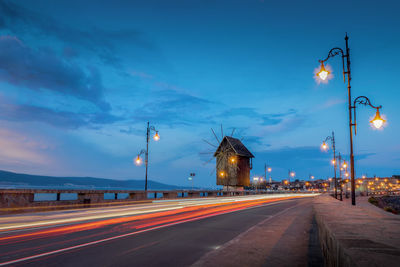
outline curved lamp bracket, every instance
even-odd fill
[[[381,107],[382,109],[382,106],[374,106],[371,102],[369,98],[365,96],[358,96],[358,97],[354,99],[352,109],[353,109],[354,119],[354,123],[351,124],[353,127],[354,125],[355,135],[357,134],[356,111],[356,105],[359,104],[366,106],[369,106],[375,109],[377,109],[378,112]]]
[[[322,64],[328,60],[328,59],[336,56],[337,55],[341,55],[342,57],[343,77],[345,83],[345,76],[346,72],[345,69],[344,58],[348,56],[346,54],[345,56],[343,49],[339,48],[340,47],[335,47],[330,50],[327,57],[323,60],[319,60],[320,63]]]

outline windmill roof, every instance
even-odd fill
[[[225,136],[219,146],[214,155],[215,157],[216,155],[216,154],[220,149],[222,144],[226,139],[226,141],[231,147],[237,155],[243,156],[251,158],[254,158],[254,156],[244,145],[239,139],[228,136]]]

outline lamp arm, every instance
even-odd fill
[[[352,109],[353,109],[354,119],[354,123],[351,125],[354,126],[355,134],[356,136],[357,132],[356,113],[356,105],[359,104],[366,106],[369,106],[375,109],[379,110],[383,106],[376,106],[372,105],[372,104],[369,98],[365,96],[358,96],[358,97],[354,99]]]
[[[333,48],[329,51],[327,58],[323,60],[319,60],[320,63],[326,62],[328,59],[340,54],[341,54],[343,58],[344,54],[344,52],[341,48],[337,47]]]
[[[325,142],[329,141],[329,139],[332,143],[333,141],[333,140],[332,136],[327,136],[324,141]]]
[[[354,99],[353,104],[353,108],[355,109],[356,104],[361,104],[367,106],[369,106],[376,109],[379,109],[383,106],[375,106],[371,104],[371,102],[368,97],[364,96],[358,96],[358,97]]]
[[[156,128],[154,126],[150,126],[149,128],[149,132],[150,131],[158,132],[158,130],[156,130]]]
[[[345,74],[349,72],[346,72],[345,67],[344,58],[348,56],[344,53],[343,49],[342,49],[338,47],[334,47],[336,48],[332,48],[329,52],[327,58],[323,60],[319,60],[320,63],[323,63],[327,61],[328,59],[333,57],[337,55],[341,55],[342,57],[343,76],[343,78],[345,83]]]
[[[139,152],[138,156],[142,156],[141,155],[146,153],[146,151],[147,150],[143,149]]]

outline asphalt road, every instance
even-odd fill
[[[57,212],[0,217],[0,265],[56,266],[189,266],[201,262],[205,257],[209,265],[214,262],[212,252],[218,252],[231,241],[236,239],[245,233],[251,233],[254,226],[264,224],[268,226],[263,231],[273,231],[277,233],[270,250],[279,248],[280,244],[284,244],[283,249],[293,249],[294,256],[298,255],[301,265],[310,266],[310,259],[314,259],[318,249],[314,251],[311,243],[307,238],[296,245],[285,241],[288,236],[293,237],[298,233],[307,235],[312,232],[311,225],[311,197],[301,198],[280,197],[272,199],[256,196],[250,197],[181,201],[166,201],[145,205]],[[271,224],[272,229],[268,230],[269,223],[279,219],[284,220],[289,219],[294,223],[284,227],[284,223]],[[259,254],[260,262],[268,262],[268,256]],[[250,257],[242,250],[235,253],[243,253],[243,258]],[[307,213],[305,218],[299,211],[303,209]],[[305,223],[295,223],[301,217]],[[264,239],[256,242],[270,242]],[[218,265],[223,266],[224,262],[219,261]],[[299,250],[298,245],[305,248]]]

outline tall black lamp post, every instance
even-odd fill
[[[336,155],[335,138],[333,130],[331,136],[327,136],[323,142],[321,147],[322,147],[323,150],[327,150],[328,149],[328,145],[326,143],[327,141],[331,141],[333,153],[333,158],[332,162],[334,167],[334,180],[335,190],[334,195],[336,199],[337,197],[337,178],[336,174],[337,164],[336,159]]]
[[[146,149],[142,149],[137,156],[135,160],[135,162],[138,166],[139,165],[142,163],[142,160],[140,156],[143,154],[145,154],[145,190],[147,193],[147,186],[148,168],[148,164],[149,144],[151,131],[154,131],[155,133],[153,137],[154,140],[157,141],[161,138],[160,137],[158,133],[158,129],[157,131],[154,126],[150,126],[149,122],[147,122],[146,139]]]
[[[351,94],[351,77],[350,60],[350,56],[348,42],[348,37],[346,32],[345,41],[345,52],[342,48],[336,47],[331,49],[328,54],[327,58],[319,61],[321,63],[320,70],[317,74],[318,77],[323,80],[326,80],[330,73],[329,71],[325,69],[324,63],[329,59],[337,55],[342,55],[343,77],[345,83],[347,77],[348,103],[349,120],[350,142],[350,156],[351,178],[351,191],[352,205],[356,205],[355,192],[355,169],[354,164],[353,141],[353,126],[356,125],[352,118],[352,109],[356,110],[355,109],[355,105],[353,105]],[[377,110],[375,119],[370,122],[377,128],[381,128],[385,121],[380,117],[379,110],[380,106]],[[375,123],[375,120],[380,121]]]

